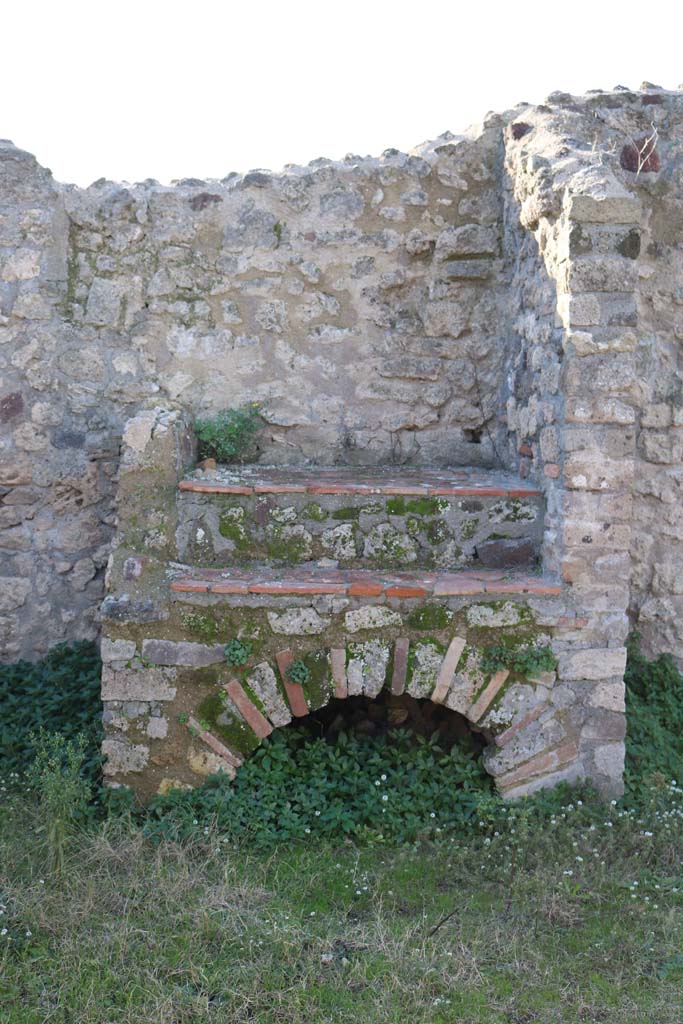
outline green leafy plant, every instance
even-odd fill
[[[33,663],[25,661],[0,666],[0,773],[23,773],[36,755],[36,738],[42,728],[59,734],[66,740],[75,740],[79,735],[85,738],[82,767],[83,775],[94,785],[101,775],[102,709],[100,694],[101,662],[95,645],[89,642],[80,642],[72,645],[62,644],[53,648],[44,659]]]
[[[253,646],[252,642],[241,640],[236,638],[227,643],[224,649],[225,660],[228,665],[234,667],[240,667],[246,664],[252,652]]]
[[[665,786],[675,779],[679,785],[683,782],[683,677],[671,654],[662,654],[653,660],[648,660],[641,651],[638,634],[633,634],[627,642],[628,658],[625,672],[627,728],[626,745],[626,786],[630,796],[650,794],[654,785],[665,792]]]
[[[529,677],[543,671],[554,671],[557,666],[557,659],[550,647],[546,646],[539,646],[529,643],[523,643],[515,645],[501,643],[487,647],[484,651],[482,657],[482,670],[487,673],[493,673],[502,669],[507,669],[511,672],[525,677]]]
[[[310,680],[310,671],[308,667],[302,659],[297,659],[292,661],[287,670],[287,675],[292,682],[304,685]]]
[[[448,830],[466,831],[478,827],[478,807],[491,800],[492,783],[477,756],[460,744],[444,751],[435,738],[426,739],[404,729],[376,737],[342,732],[334,744],[313,736],[309,732],[292,728],[278,731],[268,738],[239,770],[234,781],[221,774],[209,778],[203,786],[190,791],[175,791],[153,800],[143,827],[149,836],[179,838],[194,835],[200,827],[212,824],[233,842],[247,842],[266,849],[295,839],[322,838],[338,841],[348,837],[371,843],[405,842],[421,836],[436,836]]]
[[[88,745],[87,739],[83,734],[69,740],[59,733],[49,733],[42,729],[33,739],[35,759],[28,772],[29,780],[37,794],[41,822],[39,830],[43,831],[51,867],[58,875],[63,872],[65,849],[70,834],[88,819],[92,788],[84,773],[84,767]]]
[[[220,462],[234,462],[244,461],[250,453],[256,436],[260,428],[261,422],[258,405],[254,403],[242,408],[224,410],[209,418],[196,420],[194,426],[199,444],[199,458],[211,457]]]

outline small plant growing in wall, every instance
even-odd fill
[[[528,643],[519,645],[508,645],[502,643],[489,646],[484,652],[482,659],[482,668],[484,672],[492,673],[502,669],[506,669],[521,676],[528,677],[543,671],[554,671],[557,666],[557,659],[552,650],[549,646],[537,646]]]
[[[295,659],[290,665],[287,671],[288,678],[294,683],[297,683],[303,686],[310,680],[310,670],[302,659]]]
[[[196,420],[194,426],[199,444],[199,458],[213,458],[220,462],[240,462],[245,460],[252,449],[255,438],[261,426],[261,419],[258,405],[254,403],[241,408],[224,410],[209,418]]]
[[[224,647],[224,653],[227,664],[232,667],[240,667],[246,664],[252,652],[253,645],[249,641],[245,641],[238,639],[233,639]]]

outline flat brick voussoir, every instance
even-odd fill
[[[224,687],[227,693],[248,725],[259,739],[264,739],[274,730],[271,724],[249,698],[240,683],[236,680],[231,680]]]
[[[509,675],[509,671],[505,669],[501,669],[493,675],[489,682],[467,711],[466,716],[471,722],[476,723],[480,720],[495,698],[505,683]]]
[[[288,673],[289,668],[295,659],[290,649],[286,649],[275,653],[276,660],[281,678],[285,689],[291,710],[294,717],[303,717],[309,714],[309,708],[301,684],[291,680]]]
[[[578,758],[578,747],[575,739],[569,739],[553,749],[538,754],[511,771],[498,777],[496,781],[498,788],[504,793],[528,780],[531,780],[554,771],[571,763]]]
[[[439,670],[435,687],[431,696],[432,701],[440,704],[444,702],[453,681],[458,664],[466,645],[466,639],[457,636],[452,639]]]
[[[224,759],[227,763],[236,768],[240,766],[243,762],[241,758],[228,748],[212,734],[203,728],[199,722],[191,716],[188,720],[189,726],[197,736],[200,739],[215,753]]]

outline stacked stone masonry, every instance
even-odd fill
[[[0,649],[3,660],[38,656],[60,640],[102,636],[108,768],[112,782],[132,780],[144,796],[170,781],[193,785],[220,762],[234,770],[260,732],[349,687],[390,687],[402,663],[405,688],[457,709],[486,735],[488,765],[501,788],[512,795],[561,778],[591,777],[604,791],[618,792],[622,770],[624,641],[635,625],[649,654],[668,649],[683,661],[683,441],[683,366],[683,94],[647,88],[563,95],[493,116],[464,136],[445,135],[413,152],[331,161],[164,186],[150,180],[130,187],[102,180],[85,190],[59,184],[28,153],[0,142]],[[197,470],[191,425],[193,416],[257,401],[265,421],[255,467]],[[553,648],[558,668],[553,680],[479,678],[471,667],[500,633]],[[251,645],[251,661],[232,675],[215,652],[240,635]],[[287,677],[287,659],[306,661],[317,685],[307,694]]]

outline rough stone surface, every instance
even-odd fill
[[[351,633],[366,630],[379,629],[390,626],[401,625],[401,618],[400,614],[386,607],[380,606],[366,606],[346,612],[345,621],[346,629]]]
[[[274,612],[268,613],[268,621],[274,633],[295,636],[322,633],[329,623],[329,619],[322,618],[314,608],[302,608],[300,609],[292,609],[280,614]]]
[[[279,688],[275,672],[268,663],[264,662],[256,666],[247,677],[247,684],[264,705],[265,713],[275,727],[285,726],[291,721],[292,717],[289,707]]]

